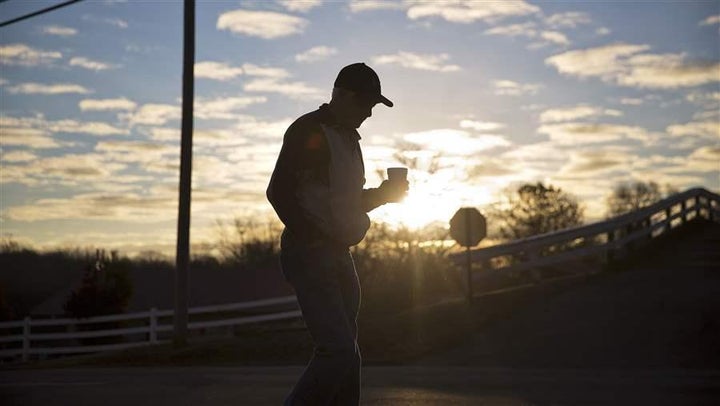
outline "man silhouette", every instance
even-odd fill
[[[286,280],[293,286],[306,324],[315,345],[313,357],[294,388],[285,401],[285,405],[359,405],[361,356],[357,340],[357,316],[360,304],[360,284],[349,249],[363,239],[370,225],[367,212],[383,204],[401,199],[407,192],[408,182],[383,181],[379,188],[364,189],[364,166],[357,128],[372,115],[372,109],[378,102],[392,108],[393,103],[381,94],[380,82],[376,73],[364,63],[355,63],[342,68],[335,81],[331,101],[318,109],[299,118],[287,130],[266,195],[285,226],[281,239],[281,267]]]

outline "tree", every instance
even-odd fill
[[[276,263],[279,255],[279,238],[282,231],[282,225],[279,221],[271,220],[261,222],[248,216],[246,217],[236,217],[231,224],[227,224],[221,220],[216,221],[219,239],[217,247],[223,258],[227,262],[237,265],[242,269],[262,268]]]
[[[65,312],[69,315],[76,318],[84,318],[102,315],[123,313],[127,309],[133,290],[132,283],[128,274],[129,263],[125,261],[116,261],[105,263],[98,261],[87,266],[81,285],[70,294],[64,306]]]
[[[515,191],[508,194],[508,201],[504,208],[499,208],[491,211],[490,216],[500,224],[498,230],[502,238],[509,239],[518,239],[577,226],[583,224],[583,214],[584,210],[577,201],[575,197],[551,185],[545,186],[542,182],[534,184],[524,184]]]
[[[627,182],[618,184],[606,201],[607,205],[607,217],[612,217],[638,210],[651,205],[661,200],[665,195],[669,195],[676,192],[668,186],[665,187],[665,193],[663,193],[660,186],[656,183],[651,181],[646,183],[639,181],[631,183]]]

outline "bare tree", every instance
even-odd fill
[[[612,193],[607,199],[607,217],[613,217],[640,209],[651,205],[661,200],[664,197],[678,192],[668,185],[663,193],[662,189],[656,182],[643,182],[639,181],[630,183],[626,182],[618,184],[614,189]]]
[[[498,228],[501,237],[507,239],[517,239],[564,229],[583,224],[584,214],[584,208],[580,206],[575,197],[551,185],[546,186],[539,182],[535,184],[525,184],[521,186],[514,192],[508,193],[508,201],[505,206],[491,210],[490,216],[501,225]]]
[[[235,217],[230,225],[220,220],[216,221],[218,236],[217,247],[225,260],[239,264],[241,268],[263,265],[276,261],[279,250],[279,237],[283,227],[278,221],[270,220],[259,222],[249,217]]]

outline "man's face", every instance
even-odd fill
[[[375,101],[356,93],[351,96],[351,99],[349,105],[349,115],[350,123],[355,128],[359,128],[366,119],[372,116],[372,108],[378,103]]]

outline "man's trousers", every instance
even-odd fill
[[[326,243],[309,244],[299,241],[286,230],[282,235],[281,248],[281,266],[285,278],[294,288],[303,317],[314,343],[314,354],[299,380],[285,401],[285,405],[358,405],[360,397],[361,371],[361,355],[357,340],[357,317],[360,304],[360,285],[351,254],[347,248],[339,248]]]

